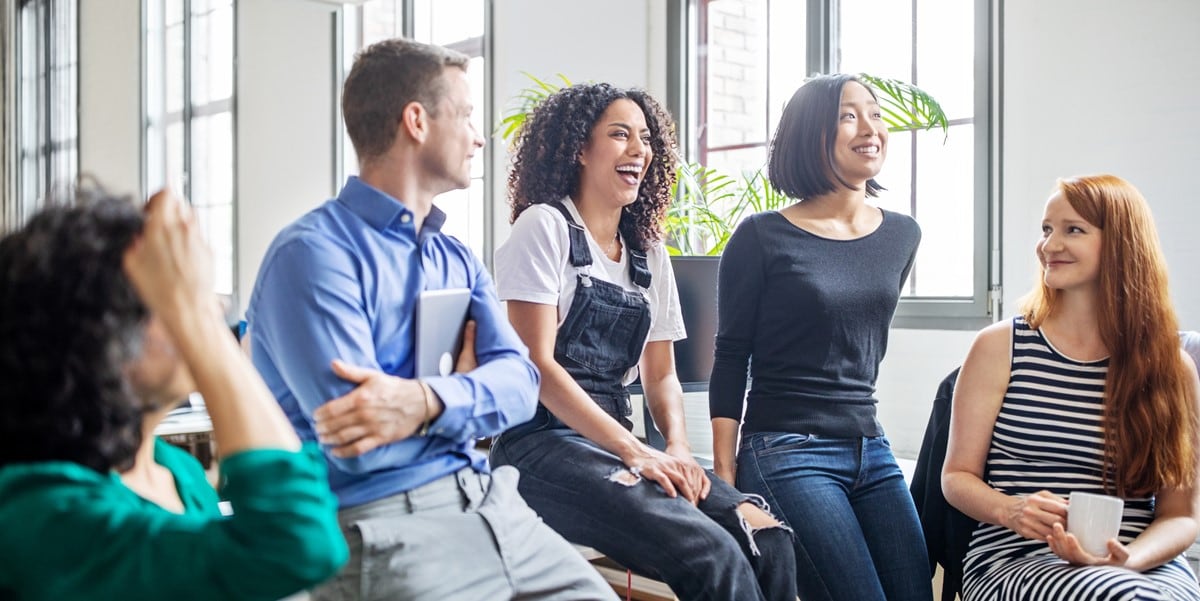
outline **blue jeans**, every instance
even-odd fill
[[[794,531],[798,592],[803,601],[883,601],[928,600],[932,598],[931,578],[921,526],[910,494],[886,438],[826,438],[810,435],[778,432],[753,433],[743,437],[738,457],[737,488],[763,497]]]
[[[680,599],[720,601],[795,601],[794,560],[791,535],[783,526],[753,530],[742,519],[736,507],[748,501],[757,501],[709,473],[712,486],[709,496],[696,507],[681,497],[668,497],[658,485],[630,474],[620,459],[568,428],[540,427],[517,436],[503,435],[494,444],[490,455],[493,466],[514,465],[522,472],[518,489],[529,505],[540,514],[547,524],[571,542],[592,547],[635,572],[665,581]]]

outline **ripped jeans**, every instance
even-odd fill
[[[741,601],[746,600],[795,601],[795,560],[790,531],[784,526],[751,530],[736,508],[746,501],[767,509],[759,497],[743,494],[708,471],[712,485],[709,495],[696,507],[681,497],[669,498],[657,484],[629,474],[621,460],[567,427],[525,428],[519,436],[502,436],[491,449],[492,466],[513,465],[521,471],[519,493],[550,527],[573,543],[592,547],[637,573],[664,581],[681,600]]]

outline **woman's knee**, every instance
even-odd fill
[[[750,528],[755,529],[760,529],[778,527],[783,526],[782,522],[762,509],[748,501],[739,505],[736,509],[743,520],[749,524]]]

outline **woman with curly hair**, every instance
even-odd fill
[[[211,284],[211,260],[190,210],[167,192],[151,198],[144,215],[125,199],[84,193],[74,205],[49,207],[0,241],[0,381],[4,382],[0,414],[0,599],[276,599],[316,584],[334,574],[347,557],[321,456],[315,447],[303,448],[272,396],[225,326]],[[221,454],[222,495],[232,503],[233,517],[222,517],[216,496],[197,460],[149,435],[170,409],[195,388],[204,394]]]
[[[662,241],[664,216],[670,202],[676,164],[673,122],[656,101],[643,91],[620,89],[604,83],[571,86],[553,94],[536,107],[518,136],[509,184],[513,226],[509,240],[496,251],[495,268],[499,295],[508,302],[509,317],[541,372],[540,404],[534,419],[501,435],[492,450],[493,464],[511,464],[521,469],[520,493],[551,527],[574,543],[594,547],[633,571],[664,580],[681,599],[795,599],[794,563],[789,532],[765,511],[761,500],[741,494],[700,467],[691,454],[684,427],[682,389],[675,372],[672,343],[685,335],[672,270]],[[645,399],[667,442],[665,451],[655,450],[633,437],[628,386],[640,373]]]
[[[942,485],[948,502],[978,521],[963,562],[963,600],[1072,599],[1145,599],[1200,600],[1200,589],[1182,554],[1200,534],[1197,474],[1200,469],[1200,416],[1196,367],[1181,347],[1167,283],[1167,269],[1147,202],[1129,182],[1110,174],[1061,179],[1046,204],[1035,252],[1040,264],[1040,282],[1022,302],[1021,315],[982,329],[970,349],[956,384]],[[1100,552],[1085,550],[1074,534],[1066,532],[1072,491],[1119,496],[1125,501],[1119,532]]]

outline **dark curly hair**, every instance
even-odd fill
[[[0,239],[0,378],[4,392],[0,394],[0,464],[67,460],[104,473],[129,469],[141,440],[142,407],[123,370],[138,355],[148,313],[122,271],[123,252],[143,226],[143,216],[130,200],[93,190],[77,192],[72,206],[51,206],[38,213],[23,227]]]
[[[509,202],[512,207],[511,220],[515,221],[523,211],[534,204],[555,202],[578,192],[581,152],[589,139],[593,128],[607,108],[617,99],[627,99],[637,104],[644,114],[651,137],[652,160],[634,203],[626,207],[622,213],[619,227],[626,240],[636,248],[643,250],[663,238],[665,216],[672,199],[671,190],[676,178],[677,152],[674,123],[669,114],[645,91],[637,89],[621,89],[605,83],[576,84],[559,90],[538,104],[526,120],[516,139],[514,156],[508,179]]]

